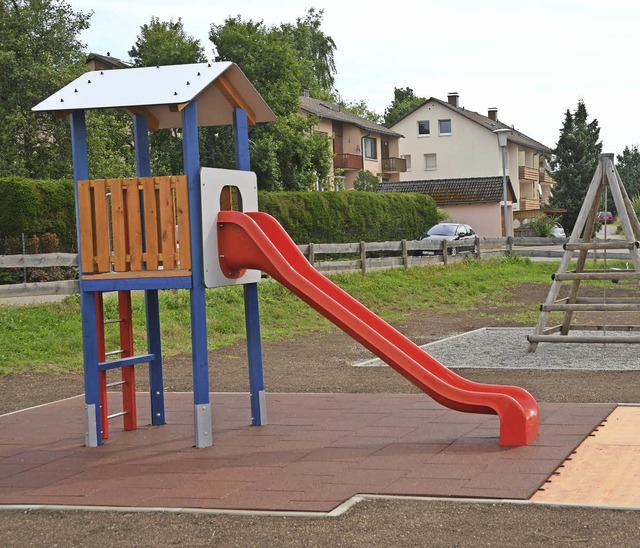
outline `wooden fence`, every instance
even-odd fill
[[[438,242],[410,240],[404,240],[397,242],[368,242],[337,244],[307,244],[298,246],[301,251],[318,271],[325,273],[361,271],[364,275],[369,270],[426,265],[459,261],[471,256],[478,258],[487,258],[493,256],[502,256],[513,253],[524,256],[561,260],[564,253],[562,245],[567,239],[531,238],[510,238],[476,238],[476,254],[458,249],[464,244],[457,242]],[[16,297],[28,297],[48,295],[70,295],[79,293],[79,283],[77,279],[60,281],[0,285],[0,305],[3,298]],[[54,253],[50,254],[18,255],[0,255],[0,269],[19,269],[57,267],[78,267],[78,254]],[[607,253],[607,259],[628,258],[628,254]],[[602,250],[597,257],[602,258]]]

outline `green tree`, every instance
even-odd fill
[[[143,25],[134,45],[128,53],[132,60],[134,66],[140,67],[145,66],[168,65],[201,62],[207,61],[200,41],[186,34],[181,18],[176,21],[162,21],[152,15],[150,24]]]
[[[353,185],[355,190],[364,191],[375,192],[377,188],[380,181],[380,177],[370,171],[366,170],[360,170],[357,175]]]
[[[333,81],[334,62],[333,58],[334,42],[320,30],[322,11],[309,10],[305,18],[298,18],[295,25],[265,26],[263,22],[245,21],[239,16],[229,18],[221,25],[212,24],[209,36],[215,47],[216,61],[231,61],[237,64],[278,117],[275,123],[250,128],[252,168],[258,175],[259,188],[263,190],[311,190],[319,181],[323,183],[329,172],[331,157],[330,141],[327,135],[317,134],[314,130],[317,120],[301,116],[298,111],[301,90],[310,88],[326,96]],[[215,163],[220,167],[231,167],[233,159],[233,147],[230,134],[225,128],[220,128],[212,145]]]
[[[321,27],[324,10],[315,11],[315,8],[310,8],[303,18],[296,18],[296,25],[282,24],[280,29],[284,36],[293,46],[297,53],[297,57],[302,66],[300,83],[302,88],[308,90],[313,97],[324,99],[329,99],[334,83],[334,75],[336,71],[334,56],[336,45],[332,38],[324,34]]]
[[[640,151],[637,144],[630,147],[626,146],[621,155],[617,155],[617,163],[616,167],[619,173],[628,195],[632,197],[636,196],[640,196]]]
[[[390,127],[423,103],[426,99],[421,97],[417,97],[412,89],[408,87],[404,88],[394,88],[394,98],[392,102],[385,111],[384,116],[384,124],[386,127]]]
[[[196,63],[206,61],[204,50],[199,41],[188,35],[185,31],[181,18],[176,21],[161,21],[156,17],[152,17],[150,23],[143,25],[133,47],[128,52],[135,67]],[[149,139],[151,168],[154,175],[168,175],[181,173],[183,169],[183,164],[181,130],[177,128],[159,130],[151,134]],[[211,143],[213,139],[214,128],[199,128],[202,163],[211,165]]]
[[[357,100],[359,101],[341,102],[338,104],[353,114],[360,117],[375,123],[380,124],[382,123],[382,117],[374,111],[370,109],[366,100]]]
[[[79,34],[89,26],[90,14],[74,12],[70,5],[63,0],[0,0],[0,111],[0,172],[4,175],[17,175],[39,178],[57,178],[70,176],[72,172],[69,125],[67,120],[56,118],[49,113],[32,113],[31,108],[81,74],[84,69],[84,45],[78,41]]]
[[[600,130],[597,119],[588,122],[588,114],[584,101],[580,100],[574,113],[567,109],[563,126],[551,162],[555,182],[549,206],[568,210],[562,216],[564,228],[572,231],[583,203],[585,196],[598,164],[598,158],[602,150],[602,143],[599,139]]]

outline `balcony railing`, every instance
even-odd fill
[[[382,172],[386,173],[399,172],[406,172],[406,158],[389,157],[387,158],[382,158]]]
[[[540,183],[552,184],[555,182],[554,180],[549,173],[544,170],[540,170],[540,180],[539,178]]]
[[[538,169],[531,167],[523,166],[519,166],[519,179],[524,179],[534,181],[539,181],[540,173]]]
[[[363,170],[363,163],[362,156],[354,154],[343,153],[341,154],[336,154],[334,161],[334,169],[353,170]]]

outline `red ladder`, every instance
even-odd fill
[[[98,348],[98,362],[105,362],[108,356],[117,355],[121,358],[133,357],[134,353],[133,330],[131,300],[131,294],[129,290],[120,290],[118,294],[118,310],[119,318],[104,320],[103,293],[95,292],[96,306],[96,317]],[[107,440],[109,430],[108,421],[119,416],[123,417],[124,430],[133,430],[137,429],[136,406],[135,371],[133,365],[121,367],[121,381],[107,383],[107,370],[99,370],[100,398],[100,406],[102,438]],[[105,334],[105,325],[119,322],[120,342],[120,349],[106,353]],[[108,411],[107,388],[121,385],[123,402],[121,412],[109,415]]]

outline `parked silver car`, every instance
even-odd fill
[[[459,223],[440,223],[430,228],[426,233],[421,236],[420,240],[427,240],[441,242],[445,240],[462,244],[455,247],[450,247],[448,253],[455,256],[458,252],[465,251],[475,253],[477,252],[476,232],[470,225]],[[431,255],[442,254],[442,249],[433,251],[423,251],[423,255]]]
[[[566,238],[566,234],[564,228],[558,223],[554,223],[554,224],[551,229],[551,233],[552,237],[557,238]]]

